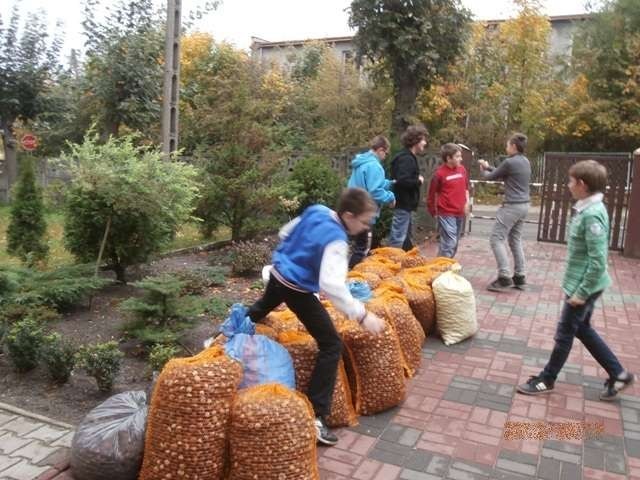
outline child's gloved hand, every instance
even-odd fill
[[[362,327],[374,334],[379,334],[384,330],[385,326],[385,322],[380,318],[376,315],[370,312],[367,312],[361,323]]]

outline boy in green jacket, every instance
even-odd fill
[[[591,325],[591,318],[596,300],[611,283],[607,270],[607,264],[609,233],[609,221],[606,208],[602,201],[607,182],[607,172],[604,166],[593,160],[586,160],[575,163],[569,170],[568,188],[576,202],[573,208],[574,215],[570,224],[567,257],[567,264],[562,286],[566,297],[554,339],[555,345],[550,358],[543,371],[537,376],[533,376],[525,383],[517,387],[518,392],[530,395],[537,395],[552,391],[558,374],[569,356],[574,338],[577,337],[601,366],[607,371],[609,378],[605,383],[605,389],[600,395],[600,400],[613,401],[620,392],[632,384],[635,376],[624,369],[617,358]]]

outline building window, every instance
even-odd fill
[[[349,63],[353,64],[355,60],[354,53],[352,50],[346,50],[342,52],[342,63],[345,64],[349,64]]]

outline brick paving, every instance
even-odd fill
[[[487,240],[467,237],[463,240],[457,257],[476,292],[479,331],[475,337],[461,344],[447,347],[437,338],[429,338],[424,346],[422,367],[409,384],[407,397],[400,406],[378,415],[360,418],[358,427],[338,430],[339,444],[331,448],[319,447],[318,458],[322,480],[437,480],[541,479],[550,480],[640,480],[640,382],[629,390],[615,403],[599,402],[598,395],[606,374],[577,341],[551,395],[540,397],[523,396],[515,393],[515,386],[530,375],[537,374],[549,356],[562,299],[560,287],[565,253],[565,246],[532,242],[526,244],[530,286],[526,292],[490,293],[483,287],[495,277],[495,265]],[[3,410],[0,405],[0,479],[71,480],[64,458],[71,430]],[[593,322],[627,369],[640,373],[640,263],[612,252],[609,263],[613,284],[598,303]],[[602,430],[597,436],[580,440],[536,439],[504,439],[505,422],[584,422],[600,426]],[[432,245],[427,253],[434,254]]]
[[[69,450],[73,433],[73,426],[62,423],[49,418],[34,414],[6,404],[0,403],[0,480],[50,480],[54,478],[61,478],[62,473],[68,469],[69,461]]]
[[[495,264],[487,240],[469,237],[463,239],[457,258],[463,266],[463,274],[473,284],[476,294],[479,331],[475,337],[458,345],[447,347],[437,338],[429,338],[424,346],[422,367],[410,383],[405,401],[395,409],[373,417],[361,417],[359,427],[339,430],[340,443],[335,447],[318,449],[322,480],[425,480],[448,479],[454,480],[525,479],[568,480],[640,480],[640,386],[631,387],[615,404],[597,400],[607,374],[577,341],[553,391],[549,396],[531,397],[515,394],[515,385],[540,371],[549,357],[562,300],[561,284],[566,248],[562,245],[526,242],[530,286],[526,292],[491,293],[484,288],[495,276]],[[593,322],[626,368],[640,373],[640,356],[637,346],[640,339],[640,261],[627,259],[612,251],[609,262],[613,284],[598,303]],[[545,440],[504,438],[506,422],[568,422],[595,425],[600,429],[591,438],[560,441],[551,435]],[[434,255],[436,247],[430,246],[427,253]]]

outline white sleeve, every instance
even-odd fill
[[[351,294],[346,284],[348,267],[348,244],[341,240],[337,240],[328,244],[324,250],[321,262],[319,281],[320,290],[326,295],[334,306],[336,308],[352,319],[358,320],[364,317],[366,311],[363,303],[355,299]]]
[[[278,234],[280,239],[284,240],[298,224],[301,220],[300,217],[296,217],[281,227]]]

